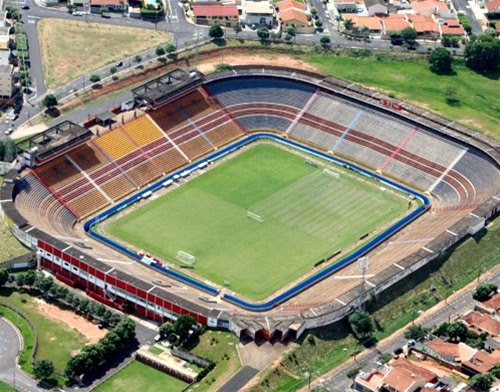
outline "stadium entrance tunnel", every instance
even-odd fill
[[[275,134],[260,132],[251,135],[177,171],[172,173],[85,222],[84,229],[89,236],[137,261],[166,275],[214,296],[219,295],[219,289],[209,284],[200,281],[171,268],[164,267],[160,262],[141,253],[137,253],[120,243],[100,233],[96,229],[97,225],[152,193],[161,190],[165,181],[174,180],[181,175],[186,176],[208,163],[216,161],[236,151],[249,144],[259,140],[271,140],[305,153],[348,168],[359,174],[380,182],[384,186],[397,190],[421,201],[421,205],[368,241],[356,250],[337,261],[329,265],[276,296],[264,302],[256,303],[241,298],[235,295],[223,294],[223,299],[241,308],[255,312],[263,312],[274,308],[355,261],[366,254],[423,214],[431,207],[431,202],[428,197],[394,181],[356,165]],[[270,339],[269,331],[265,333],[260,333]]]

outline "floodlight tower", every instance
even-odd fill
[[[358,268],[360,271],[362,275],[362,281],[361,281],[358,306],[358,309],[361,313],[364,309],[365,287],[365,280],[366,270],[368,269],[370,260],[368,256],[363,256],[365,257],[360,257],[358,260]]]

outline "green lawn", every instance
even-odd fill
[[[209,330],[200,336],[200,340],[194,348],[190,350],[192,353],[211,360],[216,363],[216,367],[199,383],[195,383],[189,390],[191,392],[216,392],[241,366],[237,350],[238,340],[232,333],[228,332],[216,331]]]
[[[25,293],[12,292],[3,288],[0,292],[0,302],[6,303],[20,310],[29,317],[36,329],[38,336],[38,347],[35,359],[49,359],[53,362],[58,373],[63,374],[67,362],[72,354],[80,350],[87,342],[86,338],[76,330],[68,328],[65,324],[56,322],[46,317],[37,310],[36,299]],[[63,382],[63,378],[59,376],[58,381]]]
[[[304,164],[304,158],[270,144],[259,144],[160,198],[109,224],[106,228],[112,235],[168,260],[175,261],[179,249],[196,256],[195,273],[221,285],[227,280],[236,292],[255,299],[262,299],[313,268],[314,263],[356,242],[360,237],[402,214],[408,208],[405,199],[394,194],[386,192],[353,176],[342,173],[336,178],[324,173],[322,168]],[[248,210],[263,218],[263,224],[246,216]]]
[[[0,381],[0,392],[15,392],[16,390],[8,384],[4,383],[5,382]]]
[[[325,74],[337,77],[379,89],[398,98],[439,113],[446,117],[478,130],[487,135],[500,140],[500,114],[499,73],[493,73],[486,76],[472,71],[463,65],[461,60],[456,61],[454,75],[438,75],[430,71],[427,62],[422,59],[400,60],[391,58],[391,54],[382,54],[365,57],[353,57],[342,55],[337,56],[333,55],[317,54],[304,56],[305,60],[315,65]]]
[[[96,392],[115,392],[128,391],[153,392],[160,391],[179,392],[185,389],[189,385],[184,382],[137,361],[131,363],[93,390]]]
[[[455,246],[436,260],[372,300],[367,308],[379,324],[375,336],[380,340],[390,335],[404,326],[417,316],[419,311],[428,309],[454,292],[477,278],[478,274],[487,270],[500,263],[500,220],[496,219],[489,227]],[[355,349],[362,349],[352,335],[346,322],[340,323],[311,331],[313,338],[307,338],[281,360],[282,367],[266,372],[257,387],[252,388],[251,392],[276,391],[292,391],[307,384],[305,373],[308,369],[313,369],[315,378],[346,361]],[[430,291],[431,286],[436,288],[435,292]],[[298,379],[291,377],[290,374],[295,375]]]

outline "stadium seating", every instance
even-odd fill
[[[141,163],[135,166],[131,169],[126,172],[134,181],[136,183],[141,187],[151,182],[161,176],[162,172],[162,169],[150,160],[146,160]]]
[[[244,135],[244,134],[239,128],[233,121],[230,121],[222,125],[221,125],[206,133],[206,135],[216,147],[220,147]]]
[[[262,102],[277,103],[301,109],[303,108],[316,90],[316,88],[303,83],[285,79],[269,78],[245,77],[246,78],[230,79],[219,81],[205,86],[206,90],[224,107],[229,107],[237,104],[253,102]]]
[[[76,222],[76,216],[63,204],[43,185],[37,179],[33,174],[29,173],[21,180],[19,185],[21,188],[17,195],[15,202],[16,207],[26,219],[33,223],[37,222],[41,227],[63,235],[68,235]]]
[[[110,158],[115,159],[122,157],[131,152],[136,148],[133,143],[126,135],[121,129],[116,129],[102,136],[98,137],[95,141]]]
[[[284,118],[276,116],[262,115],[249,115],[247,116],[238,117],[238,122],[244,130],[249,131],[261,129],[273,129],[285,132],[291,124],[291,120]]]
[[[158,129],[151,120],[148,115],[145,115],[131,122],[124,125],[123,128],[125,130],[138,146],[144,146],[162,137],[162,133]]]
[[[64,155],[51,161],[36,169],[38,175],[46,185],[52,187],[57,190],[74,181],[83,175],[81,173]]]
[[[95,189],[75,199],[68,202],[69,207],[78,214],[80,219],[86,217],[108,205],[109,201],[103,196],[99,190]]]
[[[182,116],[178,111],[173,104],[169,104],[165,106],[149,113],[149,115],[154,122],[165,132],[168,133],[173,130],[188,123],[187,119]]]
[[[164,173],[170,172],[188,163],[188,161],[183,157],[179,151],[174,148],[167,151],[157,155],[151,160],[162,169]]]
[[[79,168],[83,170],[87,173],[90,173],[100,168],[109,163],[109,161],[101,151],[92,144],[87,143],[71,151],[67,154],[70,159],[77,164]]]
[[[106,182],[103,181],[101,176],[101,181],[96,182],[105,193],[114,201],[115,201],[128,194],[132,192],[135,188],[134,186],[128,179],[124,174],[117,174],[119,176],[113,175],[113,179]]]
[[[184,97],[176,101],[174,105],[177,109],[184,117],[194,121],[207,115],[213,112],[215,110],[206,99],[204,95],[199,90],[195,90],[195,91]]]
[[[201,136],[197,136],[195,137],[191,137],[186,141],[181,144],[178,144],[179,148],[188,156],[190,160],[193,160],[203,155],[204,155],[213,150],[212,146]]]

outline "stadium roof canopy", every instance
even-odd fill
[[[148,106],[156,108],[169,102],[180,93],[198,87],[203,82],[203,74],[196,70],[190,71],[179,69],[172,70],[164,75],[150,81],[132,90],[132,92],[136,101],[145,101]]]

